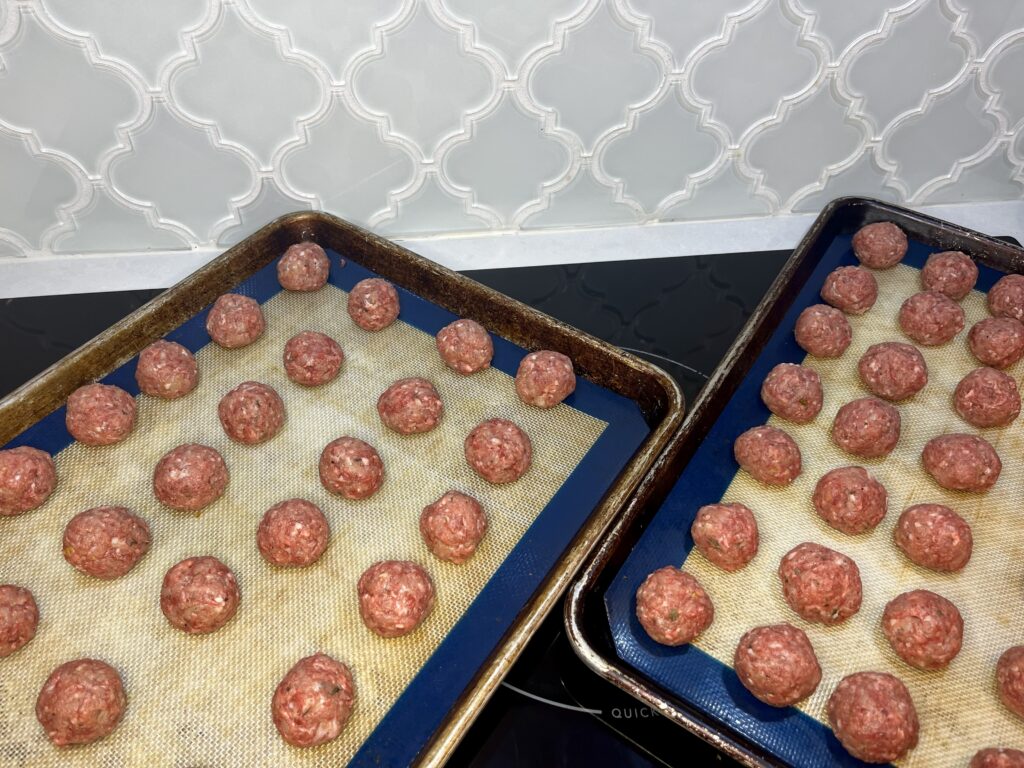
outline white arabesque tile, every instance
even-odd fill
[[[964,30],[976,41],[976,53],[983,56],[997,40],[1024,27],[1024,4],[1018,0],[949,0],[949,4],[966,13]]]
[[[597,181],[590,167],[583,166],[566,187],[552,194],[546,208],[526,218],[523,225],[525,229],[606,226],[622,224],[633,221],[636,217],[636,211],[631,206],[615,200],[614,189]]]
[[[888,11],[922,2],[922,0],[860,0],[856,2],[837,2],[833,0],[790,0],[793,6],[812,16],[811,33],[822,40],[829,49],[831,62],[837,62],[849,46],[866,35],[878,32],[881,28]]]
[[[967,166],[957,176],[942,184],[922,198],[921,202],[925,204],[958,203],[1020,199],[1024,198],[1024,179],[1013,179],[1014,167],[1006,156],[1007,146],[999,146],[997,150],[978,163]]]
[[[180,235],[150,221],[142,211],[130,208],[113,199],[105,188],[99,187],[93,189],[93,197],[85,208],[74,213],[71,217],[75,224],[75,230],[60,235],[54,241],[52,249],[55,253],[103,253],[121,249],[143,252],[149,250],[181,250],[190,248],[188,241]]]
[[[62,164],[53,158],[32,152],[27,141],[0,130],[0,216],[0,227],[15,232],[32,246],[38,248],[44,233],[58,223],[57,210],[73,201],[77,197],[78,186],[76,179]]]
[[[763,0],[716,0],[712,2],[705,0],[623,0],[634,13],[650,19],[652,38],[666,45],[672,51],[675,69],[682,70],[689,64],[692,55],[700,45],[722,35],[727,16],[751,8]]]
[[[1024,118],[1024,34],[1014,39],[995,53],[987,68],[987,83],[997,96],[995,105],[1006,117],[1008,127],[1012,128],[1019,127]]]
[[[432,235],[444,232],[463,232],[489,229],[493,223],[491,219],[472,211],[467,211],[467,202],[453,196],[441,188],[436,173],[431,172],[424,175],[419,186],[409,195],[396,201],[392,210],[372,223],[372,230],[384,235],[393,235],[398,232],[411,235]]]
[[[900,203],[902,199],[901,191],[888,185],[886,171],[879,167],[874,158],[874,151],[870,149],[861,152],[853,163],[829,173],[822,188],[802,193],[792,205],[792,209],[797,213],[816,212],[823,208],[830,200],[845,196],[862,196]]]
[[[301,200],[286,194],[271,178],[263,177],[260,181],[259,192],[251,202],[240,204],[237,209],[240,221],[221,232],[217,240],[218,245],[229,246],[235,244],[280,216],[289,213],[312,208],[309,201]]]
[[[772,210],[770,200],[755,193],[753,180],[742,175],[732,162],[727,161],[722,167],[709,178],[698,183],[687,198],[671,206],[659,214],[664,221],[681,220],[695,220],[711,218],[732,218],[767,214]],[[712,211],[719,212],[711,215]]]
[[[26,255],[19,247],[0,238],[0,258],[24,258]],[[3,10],[2,4],[0,4],[0,11]]]

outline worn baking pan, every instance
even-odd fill
[[[1024,746],[1018,723],[999,706],[990,684],[999,643],[1014,644],[990,628],[996,625],[1020,637],[1020,612],[1008,607],[1000,617],[979,616],[964,582],[988,573],[987,581],[969,588],[986,594],[997,611],[1017,603],[1012,582],[1018,571],[1011,554],[1001,563],[1001,540],[1019,540],[1014,513],[1001,518],[990,513],[1020,494],[1017,452],[1019,425],[986,435],[1002,453],[1006,469],[998,490],[983,496],[943,491],[919,470],[919,432],[977,431],[958,421],[947,401],[958,376],[976,365],[962,340],[972,322],[986,315],[984,292],[1004,273],[1024,271],[1024,251],[993,238],[892,205],[864,198],[843,198],[829,203],[802,240],[690,410],[684,424],[572,584],[565,608],[566,630],[577,653],[595,672],[746,765],[863,765],[848,754],[821,721],[825,702],[841,676],[874,664],[903,678],[912,689],[922,722],[921,745],[908,756],[906,765],[965,764],[978,746]],[[885,306],[854,319],[852,360],[810,362],[821,372],[827,400],[816,422],[803,428],[772,420],[798,437],[804,453],[805,475],[816,479],[830,462],[863,463],[889,487],[889,514],[873,535],[859,539],[834,532],[815,516],[805,487],[798,498],[783,494],[760,506],[757,486],[738,470],[730,448],[737,434],[772,417],[759,398],[760,384],[772,364],[803,361],[804,354],[792,339],[793,321],[803,308],[816,303],[823,278],[836,266],[855,263],[849,239],[863,224],[892,220],[907,233],[911,246],[902,266],[878,274],[881,302],[892,284],[909,293],[920,289],[918,271],[929,253],[960,249],[975,259],[982,272],[975,290],[963,303],[968,315],[965,331],[947,346],[924,349],[940,399],[902,404],[907,452],[900,469],[832,456],[827,434],[835,407],[859,395],[856,368],[861,344],[885,338],[904,341],[894,319],[904,292]],[[783,604],[774,571],[779,538],[786,542],[782,552],[802,540],[822,541],[859,561],[866,586],[859,646],[845,661],[829,649],[833,638],[853,629],[835,629],[833,636],[799,621]],[[818,690],[800,709],[777,710],[760,704],[740,684],[730,664],[738,633],[731,624],[745,621],[745,627],[788,620],[809,631],[825,672]],[[877,628],[882,606],[897,593],[922,584],[947,595],[961,594],[968,637],[964,652],[941,677],[912,670],[891,653]],[[682,565],[715,585],[716,621],[694,646],[667,649],[648,639],[633,615],[633,595],[647,573],[664,564]],[[910,565],[891,545],[891,529],[902,507],[929,499],[955,507],[975,526],[975,556],[963,574],[944,578]],[[762,528],[762,550],[740,575],[721,576],[694,551],[689,528],[698,507],[723,499],[751,502]],[[966,676],[987,682],[943,689],[935,681]],[[830,403],[831,376],[844,379],[843,392]],[[1007,371],[1019,378],[1021,363]]]
[[[496,336],[493,372],[447,382],[453,403],[464,402],[487,413],[488,394],[475,381],[498,382],[493,396],[509,399],[509,379],[526,349],[550,348],[569,354],[582,378],[565,412],[577,415],[566,421],[552,412],[553,423],[586,423],[595,430],[593,441],[573,467],[555,468],[566,475],[485,580],[474,588],[464,613],[451,619],[453,623],[393,697],[360,743],[319,748],[310,755],[289,752],[271,730],[268,707],[270,692],[261,688],[250,696],[240,692],[265,672],[265,646],[279,644],[307,652],[324,643],[344,654],[350,636],[366,634],[357,619],[336,625],[344,629],[296,641],[302,635],[303,612],[290,627],[258,626],[259,638],[222,664],[216,655],[204,657],[216,644],[235,642],[250,618],[239,623],[246,605],[273,610],[274,602],[289,600],[252,594],[258,580],[253,572],[268,569],[249,553],[235,555],[250,570],[244,573],[242,609],[231,625],[210,637],[208,644],[182,645],[183,639],[160,637],[159,642],[177,644],[183,662],[160,676],[165,690],[177,684],[190,664],[204,658],[206,666],[187,673],[201,677],[205,673],[221,681],[211,687],[229,720],[175,722],[180,713],[168,713],[167,733],[148,741],[149,752],[117,738],[131,721],[132,707],[143,708],[149,692],[129,664],[129,716],[113,736],[84,749],[58,753],[46,741],[33,718],[29,701],[42,681],[31,680],[31,696],[20,691],[0,711],[7,739],[32,766],[69,760],[134,763],[144,753],[147,760],[187,765],[219,758],[238,765],[306,759],[306,764],[337,764],[348,759],[354,765],[441,765],[536,628],[564,590],[574,572],[650,469],[682,419],[682,397],[671,377],[649,364],[327,213],[295,213],[276,220],[0,401],[0,446],[11,447],[29,443],[57,456],[58,472],[68,470],[54,497],[39,510],[3,522],[0,546],[13,553],[42,531],[49,516],[56,527],[40,545],[38,568],[50,568],[55,560],[60,600],[38,595],[44,620],[33,643],[18,654],[25,665],[0,669],[0,684],[10,691],[17,670],[29,667],[30,653],[51,654],[57,644],[79,654],[100,653],[115,641],[90,638],[88,649],[75,646],[74,631],[63,632],[61,621],[76,610],[76,598],[102,612],[104,592],[115,587],[74,579],[48,540],[72,512],[66,497],[73,491],[86,498],[82,488],[60,490],[80,481],[82,485],[116,483],[121,475],[139,475],[129,490],[155,528],[154,549],[126,579],[136,578],[143,595],[159,593],[158,544],[174,539],[181,526],[204,526],[206,539],[194,537],[184,544],[218,546],[239,517],[254,514],[242,498],[197,522],[176,517],[154,504],[148,489],[150,467],[123,465],[120,472],[103,463],[121,447],[87,449],[73,443],[64,428],[64,402],[76,387],[94,380],[115,383],[135,394],[134,361],[141,348],[165,336],[184,344],[196,352],[207,387],[227,386],[230,377],[279,376],[281,340],[272,334],[298,331],[308,320],[298,316],[309,310],[309,323],[332,323],[341,335],[349,327],[352,350],[345,349],[351,384],[338,379],[340,389],[291,393],[314,411],[312,420],[290,410],[287,423],[297,429],[320,420],[345,418],[345,397],[398,376],[403,366],[414,370],[420,352],[436,376],[446,375],[433,351],[432,334],[457,316],[476,319]],[[219,365],[244,358],[208,343],[204,328],[205,311],[216,297],[228,291],[241,291],[263,303],[269,330],[229,376],[220,376]],[[404,335],[363,334],[345,324],[344,293],[359,279],[378,274],[399,287]],[[140,400],[140,421],[144,423],[124,445],[141,456],[154,449],[146,442],[159,439],[182,441],[204,421],[215,426],[215,410]],[[274,262],[294,242],[319,242],[332,260],[330,285],[318,292],[317,305],[304,294],[281,293]],[[353,720],[365,718],[394,669],[354,669],[361,694]],[[350,602],[348,578],[322,575],[317,588],[340,605]],[[148,614],[137,640],[142,645],[152,633],[166,630],[153,599],[140,603]],[[32,580],[32,557],[0,564],[2,580]],[[378,646],[385,655],[395,649],[396,664],[422,650],[423,637]],[[333,510],[332,529],[337,521],[393,519],[379,512],[369,517],[352,509]],[[417,467],[422,460],[411,443],[402,444],[401,466]],[[361,556],[337,531],[330,553]],[[379,429],[375,414],[354,417],[348,429]],[[431,565],[461,582],[471,578],[464,566]],[[240,742],[256,743],[263,755],[241,760]],[[529,414],[512,396],[503,408],[517,408],[524,418],[547,418],[548,411]],[[258,728],[245,721],[241,708],[258,710]],[[389,531],[376,534],[371,544],[387,546]],[[285,455],[256,454],[288,466]],[[309,614],[322,614],[322,601],[309,603]],[[177,415],[158,424],[152,411]],[[248,522],[234,536],[249,542]],[[441,604],[455,587],[441,583]],[[535,444],[554,441],[537,433]],[[504,521],[492,519],[497,536]],[[146,728],[165,728],[160,718]],[[290,443],[279,444],[279,453],[288,453]],[[380,441],[399,440],[396,436],[379,435]],[[234,687],[223,683],[241,674]],[[191,679],[198,692],[205,682]],[[316,478],[304,463],[299,470]],[[546,453],[558,462],[558,451]]]

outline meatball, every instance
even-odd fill
[[[296,747],[313,747],[332,741],[340,734],[349,718],[355,702],[356,690],[352,675],[347,666],[322,653],[300,659],[288,672],[275,689],[271,705],[272,721],[285,742]]]
[[[487,530],[487,518],[480,503],[471,496],[453,490],[447,492],[436,501],[426,506],[422,511],[419,524],[423,539],[430,551],[440,559],[457,564],[463,563],[472,556]]]
[[[227,467],[221,454],[212,448],[197,444],[185,444],[170,451],[163,456],[155,468],[153,480],[154,493],[159,501],[172,508],[183,511],[198,511],[220,498],[227,486],[229,477]]]
[[[36,704],[36,716],[51,742],[58,747],[91,743],[103,738],[115,730],[125,712],[127,700],[120,676],[114,668],[102,661],[91,659],[79,659],[63,663],[50,674],[39,693]]]
[[[342,349],[338,343],[325,334],[311,331],[304,331],[292,337],[286,344],[284,351],[284,368],[289,379],[295,383],[306,386],[317,386],[333,380],[339,373],[344,357]]]
[[[830,625],[841,623],[859,610],[862,600],[862,586],[858,567],[854,561],[845,555],[816,543],[806,542],[798,545],[783,556],[778,571],[782,584],[784,597],[788,605],[805,620]]]
[[[901,261],[909,247],[905,233],[896,225],[890,222],[877,222],[861,227],[852,238],[852,247],[855,255],[864,266],[876,269],[888,269]]]
[[[356,438],[345,436],[332,441],[324,448],[319,461],[319,473],[322,484],[329,491],[352,500],[364,499],[373,495],[382,485],[384,477],[384,466],[379,454],[372,446]]]
[[[863,458],[878,458],[888,455],[895,447],[899,440],[901,427],[900,411],[891,405],[870,396],[849,402],[840,408],[834,419],[831,436],[834,443],[845,452]]]
[[[436,336],[436,345],[442,361],[452,370],[463,375],[469,375],[487,369],[490,365],[494,352],[493,341],[483,326],[475,321],[467,319],[459,319],[441,329]]]
[[[367,331],[379,331],[389,326],[397,319],[400,310],[398,294],[393,285],[385,280],[378,278],[369,278],[361,281],[354,286],[348,297],[347,309],[350,316],[357,325]]]
[[[796,443],[785,431],[769,426],[759,426],[746,431],[737,438],[734,444],[734,456],[740,467],[760,482],[771,485],[788,485],[802,472],[801,453]]]
[[[191,351],[178,343],[161,340],[151,344],[141,351],[136,368],[135,378],[141,391],[146,395],[171,400],[184,396],[196,388],[199,378],[197,363]]]
[[[901,306],[898,317],[898,322],[903,333],[916,342],[925,346],[936,346],[944,344],[951,340],[964,328],[965,316],[963,309],[955,302],[943,294],[936,291],[924,291],[909,297]]]
[[[741,569],[756,555],[759,545],[759,534],[757,524],[752,511],[741,503],[717,503],[703,506],[699,509],[691,527],[691,533],[696,547],[709,561],[726,571],[731,572]]]
[[[0,451],[0,516],[14,516],[37,508],[45,503],[55,488],[57,481],[54,463],[48,453],[28,446],[23,446]]]
[[[1014,318],[1019,321],[1024,321],[1024,275],[1014,274],[1008,274],[1001,278],[988,292],[987,301],[989,309],[993,316]]]
[[[882,632],[897,655],[911,666],[924,670],[944,669],[960,651],[963,638],[963,620],[956,606],[945,598],[933,592],[921,589],[903,593],[886,604],[882,619]]]
[[[104,446],[117,443],[125,439],[133,429],[136,415],[136,401],[129,393],[117,386],[95,383],[80,387],[73,392],[67,401],[66,416],[67,431],[78,441],[89,446]]]
[[[985,492],[998,480],[1002,467],[1000,459],[993,447],[986,440],[973,435],[956,433],[938,436],[928,442],[922,452],[922,461],[925,469],[941,487],[950,490]]]
[[[643,628],[652,639],[661,644],[671,646],[680,646],[691,642],[710,626],[714,618],[714,608],[710,598],[698,581],[680,568],[665,566],[649,574],[636,592],[636,616]]]
[[[554,351],[544,350],[528,354],[521,360],[515,379],[515,387],[520,400],[526,404],[542,408],[552,408],[574,392],[576,385],[576,380],[571,360],[563,354]]]
[[[226,434],[232,439],[243,444],[251,445],[264,442],[276,435],[283,425],[285,420],[284,404],[280,396],[273,388],[257,382],[247,381],[239,385],[223,396],[218,405],[218,416]]]
[[[282,287],[287,290],[304,292],[315,291],[324,286],[328,278],[330,262],[323,248],[314,242],[304,242],[291,245],[277,263],[277,276]]]
[[[960,381],[955,390],[953,399],[956,412],[971,425],[982,428],[1006,426],[1014,421],[1020,413],[1021,399],[1016,382],[1013,378],[1004,373],[993,368],[983,367],[971,371]]]
[[[414,377],[399,380],[386,389],[379,397],[377,403],[377,411],[383,423],[391,430],[404,435],[418,434],[433,430],[439,424],[444,412],[442,399],[431,382],[422,378]]]
[[[226,624],[236,613],[241,597],[235,574],[223,563],[210,555],[185,559],[173,566],[164,576],[160,598],[161,610],[171,625],[189,634],[205,634],[214,632]]]
[[[816,485],[813,495],[813,504],[817,513],[828,525],[844,533],[856,535],[872,530],[881,522],[887,511],[887,492],[883,485],[870,475],[863,467],[847,466],[834,469],[823,475]]]
[[[926,503],[909,506],[901,515],[894,530],[894,537],[897,547],[913,562],[922,567],[941,572],[955,572],[961,570],[970,559],[973,547],[973,538],[971,529],[967,522],[950,508],[943,505]]]
[[[844,314],[837,309],[820,304],[807,307],[798,317],[795,327],[795,337],[799,346],[814,357],[825,358],[837,358],[843,354],[852,341],[852,330]]]
[[[928,383],[928,371],[926,363],[920,352],[915,346],[898,342],[884,342],[870,346],[858,362],[858,372],[861,380],[874,395],[890,401],[899,401],[915,395]]]
[[[877,299],[878,289],[875,277],[867,270],[859,267],[845,266],[836,269],[827,276],[820,295],[825,302],[848,314],[861,315],[871,309]]]
[[[255,341],[263,334],[265,327],[265,320],[259,303],[250,297],[229,293],[221,296],[215,301],[207,316],[206,329],[212,340],[222,347],[230,349],[243,347]]]
[[[996,317],[981,320],[972,327],[968,335],[968,342],[971,352],[982,364],[996,368],[1006,368],[1024,357],[1024,323],[1014,318]]]
[[[801,424],[810,422],[816,417],[822,406],[823,394],[819,375],[812,369],[804,366],[786,363],[779,363],[769,373],[761,386],[761,398],[771,412],[783,419]]]
[[[464,442],[464,450],[467,462],[478,475],[489,482],[496,484],[503,484],[513,482],[523,476],[532,464],[532,444],[527,434],[513,422],[503,419],[497,418],[482,422],[469,433]]]
[[[1007,748],[986,748],[977,752],[972,758],[968,768],[1024,768],[1024,751]]]
[[[28,589],[14,585],[0,585],[0,659],[9,656],[32,640],[36,633],[39,621],[39,611],[33,595]]]
[[[937,291],[956,301],[962,300],[974,287],[979,275],[978,267],[970,257],[960,251],[948,251],[931,254],[921,272],[921,281],[923,289],[927,291]]]
[[[68,563],[84,574],[106,580],[118,578],[129,572],[149,550],[151,539],[149,527],[145,520],[121,506],[104,506],[90,509],[80,513],[71,519],[65,528],[63,536],[63,554]]]
[[[327,548],[330,536],[329,524],[323,512],[315,505],[303,499],[290,499],[274,505],[263,516],[257,530],[257,546],[263,557],[273,565],[287,567],[300,567],[307,566],[317,561]]]
[[[760,701],[775,707],[791,706],[811,695],[819,684],[822,674],[813,646],[803,631],[789,624],[782,624],[757,627],[746,632],[740,640],[734,655],[733,666],[742,684]]]
[[[886,763],[899,759],[918,743],[919,723],[915,707],[907,688],[897,677],[886,673],[872,672],[861,672],[844,677],[828,701],[827,710],[829,722],[837,738],[848,752],[858,759],[871,763]]]
[[[403,636],[415,630],[426,618],[434,607],[435,593],[433,582],[425,569],[414,562],[389,560],[375,563],[362,574],[357,585],[360,615],[365,625],[372,631],[385,639]]]
[[[1004,706],[1019,717],[1024,718],[1024,646],[1019,645],[1007,649],[999,658],[996,668],[996,676],[1000,699]]]

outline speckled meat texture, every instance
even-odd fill
[[[1010,748],[987,748],[979,751],[972,758],[968,768],[1024,768],[1024,751]]]
[[[757,554],[759,543],[759,533],[755,517],[749,508],[739,503],[717,503],[703,506],[699,509],[691,526],[691,533],[696,547],[707,559],[725,571],[733,572],[742,568]]]
[[[963,309],[955,302],[943,294],[936,291],[924,291],[909,297],[901,306],[898,316],[899,325],[904,334],[914,341],[925,346],[937,346],[950,342],[965,326],[965,315]]]
[[[304,242],[291,245],[278,262],[277,269],[278,280],[285,290],[305,292],[318,290],[325,285],[329,274],[330,262],[322,247],[312,242]]]
[[[834,420],[831,435],[833,442],[842,450],[852,455],[864,458],[878,458],[888,455],[895,447],[899,441],[901,426],[900,411],[891,405],[872,397],[858,399],[844,405],[838,411]]]
[[[985,492],[995,484],[1001,472],[1002,463],[994,448],[985,439],[969,434],[956,433],[939,436],[927,442],[922,452],[922,462],[925,469],[941,487],[950,490]]]
[[[212,448],[197,444],[185,444],[170,451],[161,458],[154,471],[153,486],[156,497],[165,505],[183,511],[198,511],[217,500],[224,492],[228,484],[229,476],[228,469],[221,454]]]
[[[766,377],[761,388],[761,397],[766,406],[776,415],[785,420],[801,424],[811,422],[820,411],[823,401],[823,393],[819,375],[812,369],[805,366],[787,363],[780,363],[773,368]]]
[[[768,426],[759,426],[746,431],[737,438],[734,444],[734,456],[740,467],[760,482],[771,485],[789,485],[801,472],[802,467],[800,450],[794,440],[782,430]]]
[[[649,636],[658,643],[670,646],[680,646],[691,642],[710,626],[714,618],[714,607],[708,594],[694,577],[678,568],[666,566],[649,574],[636,593],[636,616]]]
[[[884,342],[868,347],[858,363],[858,373],[861,380],[872,394],[890,401],[899,401],[911,397],[925,387],[928,382],[928,371],[926,362],[918,349],[912,345],[898,342]]]
[[[889,222],[876,222],[863,227],[852,237],[852,247],[855,255],[864,266],[876,269],[887,269],[894,266],[902,260],[908,248],[908,242],[905,234],[896,224]]]
[[[322,652],[302,659],[291,668],[278,685],[272,698],[271,711],[273,722],[284,741],[295,747],[315,747],[333,740],[339,736],[350,716],[356,700],[356,689],[352,675],[347,666]]]
[[[831,625],[843,622],[859,610],[862,600],[862,586],[858,567],[852,559],[841,553],[815,543],[806,542],[796,546],[782,558],[778,571],[782,584],[784,597],[788,605],[799,615],[807,621]]]
[[[90,509],[79,513],[68,522],[63,535],[63,554],[68,563],[84,574],[106,580],[118,578],[129,572],[144,556],[149,550],[151,539],[149,527],[145,520],[121,506],[105,506]]]
[[[551,350],[543,350],[528,354],[521,360],[515,379],[515,387],[520,400],[526,404],[541,408],[550,408],[560,403],[575,391],[576,381],[571,360],[565,355]]]
[[[482,478],[494,484],[503,484],[516,481],[528,471],[532,462],[532,444],[527,434],[513,422],[503,419],[492,419],[483,422],[471,431],[463,443],[467,463]]]
[[[964,623],[960,613],[951,601],[933,592],[921,589],[904,593],[891,600],[884,609],[882,620],[883,633],[896,654],[908,664],[918,669],[927,670],[944,669],[956,656],[962,647]]]
[[[873,307],[878,295],[878,288],[876,279],[869,271],[860,267],[844,266],[834,270],[826,277],[820,295],[825,302],[850,315],[862,315]]]
[[[0,515],[5,516],[19,515],[37,508],[46,502],[56,487],[57,481],[55,466],[49,454],[40,450],[26,446],[0,450]]]
[[[490,367],[494,352],[493,341],[484,327],[475,321],[468,319],[459,319],[441,329],[436,336],[436,345],[442,361],[452,370],[463,375],[470,375]]]
[[[987,301],[990,312],[996,317],[1009,317],[1024,322],[1024,275],[1014,274],[1008,274],[1001,278],[989,291],[987,295]]]
[[[1007,709],[1019,717],[1024,719],[1024,646],[1015,646],[1006,650],[999,658],[996,668],[996,679],[1000,700]]]
[[[272,388],[262,383],[247,381],[239,385],[224,395],[218,406],[218,416],[226,434],[234,441],[249,445],[258,444],[268,440],[278,433],[285,421],[285,407],[280,395]]]
[[[399,297],[393,285],[385,280],[378,278],[370,278],[358,282],[353,288],[349,295],[347,307],[349,315],[358,326],[368,331],[379,331],[391,325],[398,317],[400,310]]]
[[[892,674],[873,672],[859,672],[843,678],[830,698],[827,706],[828,718],[836,736],[848,752],[859,759],[871,763],[886,763],[899,759],[918,744],[919,722],[914,704],[906,686]]]
[[[970,257],[960,251],[948,251],[932,254],[921,271],[921,282],[923,290],[937,291],[956,301],[962,300],[974,287],[980,274],[977,266]]]
[[[958,384],[954,392],[953,401],[956,412],[968,423],[978,428],[1003,427],[1013,422],[1019,415],[1021,408],[1021,399],[1016,382],[1011,376],[993,368],[983,367],[968,373]]]
[[[760,701],[775,707],[791,706],[811,695],[820,683],[822,673],[813,646],[803,631],[789,624],[779,624],[754,628],[744,634],[738,644],[734,655],[733,666],[742,684]]]
[[[120,442],[130,434],[134,426],[136,415],[136,401],[130,394],[117,386],[95,383],[80,387],[73,392],[67,401],[66,420],[67,431],[78,441],[89,446],[105,446]]]
[[[160,595],[160,608],[171,625],[189,634],[207,634],[220,629],[234,616],[239,606],[241,597],[235,574],[223,563],[211,555],[185,559],[169,569],[164,578]]]
[[[9,656],[32,640],[36,633],[39,622],[39,611],[33,595],[28,589],[15,585],[0,585],[0,658]]]
[[[817,304],[809,307],[802,311],[796,322],[794,333],[798,345],[812,356],[820,358],[838,358],[845,352],[852,340],[852,329],[843,313],[837,309],[823,304]]]
[[[1006,368],[1024,357],[1024,324],[1013,318],[998,317],[981,320],[972,327],[968,335],[968,344],[973,355],[984,365],[997,368]]]
[[[847,534],[856,535],[873,530],[885,517],[887,510],[887,493],[885,487],[860,466],[848,466],[834,469],[823,475],[816,485],[813,495],[813,506],[820,517],[833,528]]]
[[[337,342],[325,334],[312,331],[303,331],[290,339],[285,345],[283,363],[288,378],[295,383],[305,386],[318,386],[332,381],[339,374],[344,358],[343,350]]]
[[[42,687],[36,703],[36,716],[51,742],[59,747],[92,743],[110,734],[119,725],[127,706],[127,700],[119,674],[113,667],[102,661],[91,659],[80,659],[64,663],[53,671]]]
[[[422,624],[433,608],[435,597],[434,585],[427,571],[420,565],[407,561],[383,561],[374,564],[363,573],[357,584],[360,615],[364,623],[371,631],[384,638],[400,637],[410,633]]]
[[[303,499],[290,499],[274,505],[263,516],[257,530],[257,546],[263,557],[271,564],[284,567],[304,567],[316,562],[326,550],[331,535],[328,520],[319,507]]]
[[[927,503],[909,506],[901,515],[894,530],[894,539],[897,546],[911,561],[922,567],[941,572],[955,572],[961,570],[970,559],[973,548],[973,536],[969,524],[949,507],[938,504]]]
[[[356,438],[346,436],[334,440],[325,447],[319,460],[319,474],[322,483],[327,490],[353,500],[365,499],[373,495],[382,485],[384,478],[384,465],[378,453],[372,446]]]
[[[394,432],[405,435],[419,434],[431,431],[440,423],[444,412],[443,402],[439,394],[431,382],[423,378],[415,377],[398,380],[379,396],[377,403],[377,411],[383,423]]]
[[[420,530],[425,543],[432,553],[440,559],[461,565],[472,556],[487,531],[487,518],[480,503],[472,497],[457,491],[448,491],[440,498],[423,509],[420,518]]]
[[[192,352],[178,343],[161,340],[147,346],[140,354],[136,369],[135,377],[141,391],[147,395],[164,399],[176,399],[189,393],[195,389],[199,381],[199,373],[197,364]]]
[[[230,349],[244,347],[261,337],[265,329],[265,322],[261,307],[254,299],[238,294],[224,294],[216,300],[207,317],[206,328],[212,340],[222,347]]]

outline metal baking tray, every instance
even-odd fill
[[[663,648],[641,637],[643,631],[632,617],[634,592],[648,571],[665,564],[681,564],[694,546],[688,530],[698,506],[718,500],[738,471],[731,450],[732,437],[771,416],[756,394],[765,371],[777,361],[799,362],[803,354],[792,340],[792,321],[803,307],[819,302],[818,293],[824,276],[838,265],[855,263],[848,240],[863,224],[891,220],[905,231],[912,245],[906,261],[919,268],[930,251],[959,250],[970,255],[983,267],[978,289],[985,290],[1003,272],[1024,272],[1024,250],[969,230],[893,205],[865,198],[841,198],[830,203],[813,223],[689,411],[684,424],[571,585],[564,611],[569,639],[582,660],[599,675],[745,765],[863,765],[845,752],[826,726],[796,709],[774,710],[758,702],[743,689],[731,668],[697,647]],[[794,531],[785,535],[821,540],[813,515],[796,509],[783,523]],[[773,607],[759,604],[755,611],[765,613],[763,623],[796,618],[776,615]],[[836,681],[825,677],[814,697],[827,697]],[[1002,712],[1001,727],[1018,728],[1014,746],[1020,747],[1019,726]],[[730,589],[725,601],[730,607],[741,595]],[[685,473],[691,465],[706,471],[703,477]],[[891,500],[888,520],[899,516]],[[1008,450],[1001,450],[1005,462],[1015,458]],[[909,666],[896,673],[908,680]],[[843,552],[843,545],[827,543]]]
[[[280,217],[0,401],[0,446],[32,444],[56,454],[72,442],[63,425],[64,402],[78,386],[96,380],[117,384],[137,395],[133,363],[141,348],[167,335],[198,352],[209,343],[201,322],[215,297],[236,289],[267,303],[281,292],[274,272],[276,259],[294,242],[317,241],[332,259],[331,284],[345,290],[358,279],[375,273],[395,283],[402,298],[402,320],[429,335],[456,317],[474,318],[495,335],[495,369],[513,375],[524,350],[547,348],[567,353],[581,377],[578,390],[566,404],[604,420],[610,425],[569,473],[567,479],[480,591],[351,758],[352,765],[438,765],[443,763],[589,552],[600,539],[683,420],[681,391],[667,374],[652,365],[351,224],[324,213],[306,212]],[[247,674],[243,667],[226,663],[216,675]],[[337,583],[337,593],[346,597],[353,584]],[[212,759],[213,752],[203,753],[200,733],[197,759]],[[330,757],[321,747],[310,766]],[[5,521],[11,535],[20,517]],[[245,726],[240,724],[234,738],[246,738]],[[231,750],[230,736],[216,754]],[[189,729],[178,725],[176,739]],[[30,515],[46,515],[47,505]],[[44,626],[47,620],[46,605],[41,603]],[[129,718],[133,683],[129,678]],[[361,670],[368,680],[374,670]],[[257,655],[245,663],[259,664]]]

